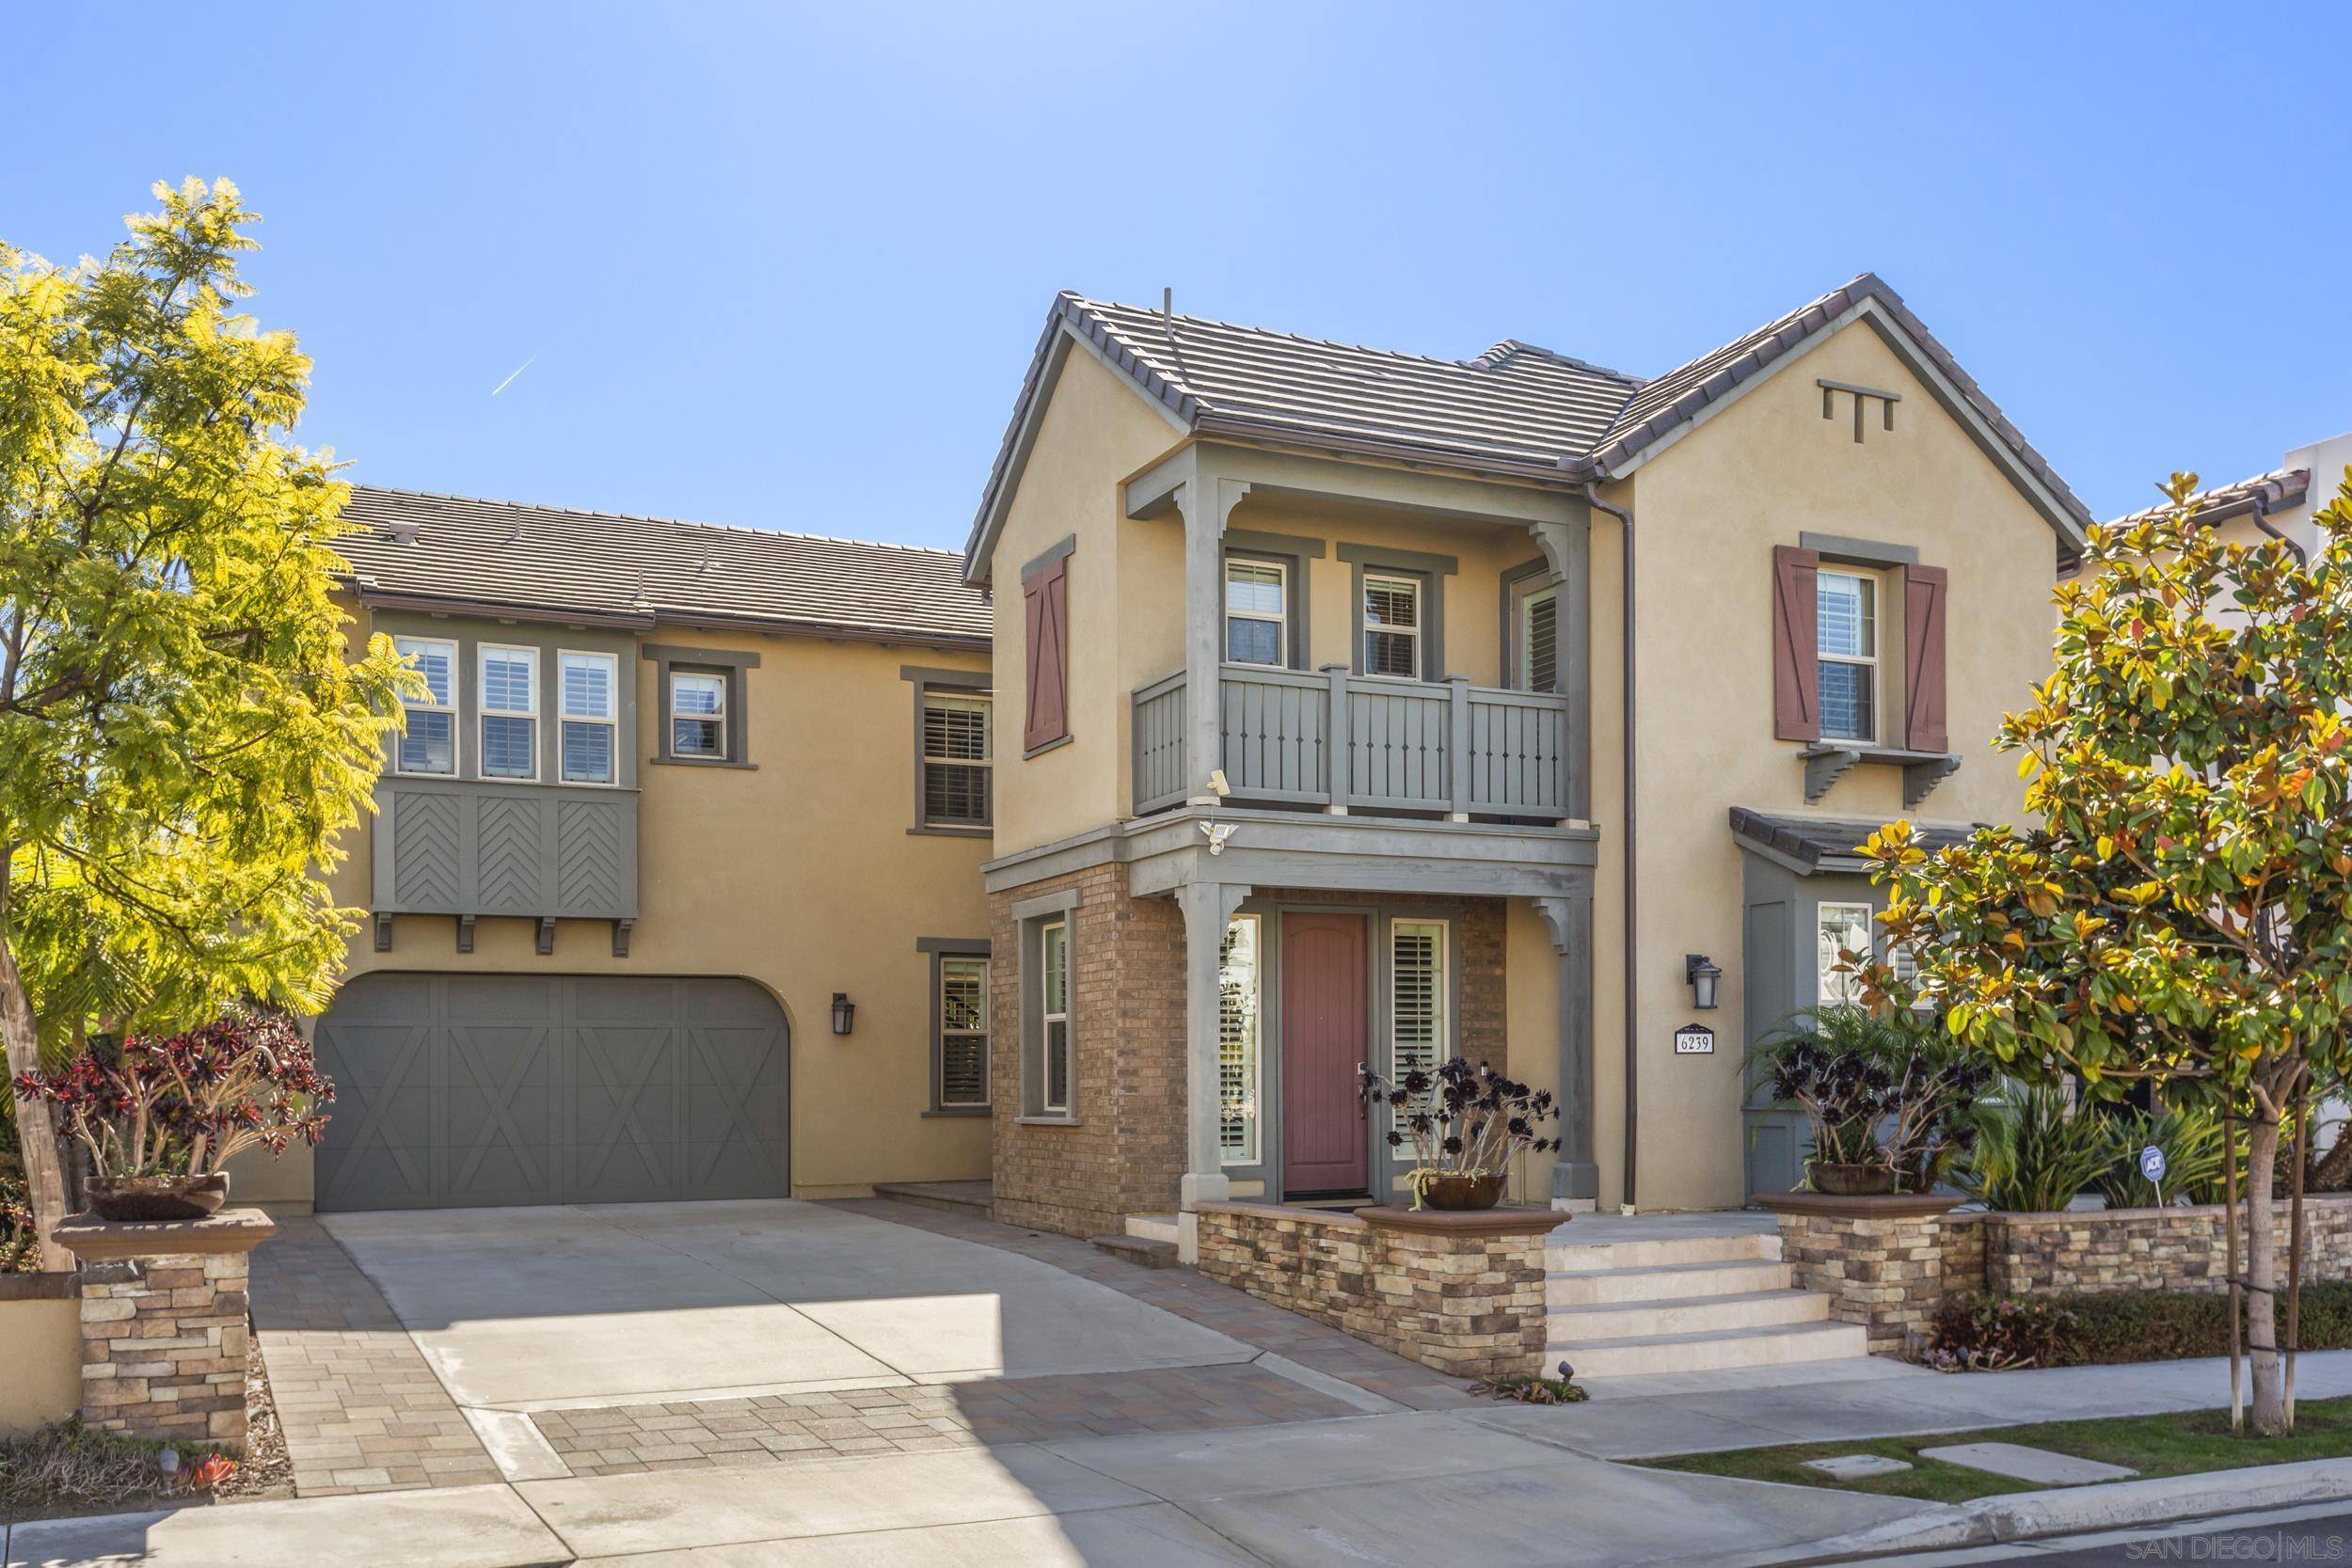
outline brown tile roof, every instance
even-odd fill
[[[2307,498],[2311,475],[2308,469],[2279,469],[2193,494],[2188,499],[2193,515],[2200,520],[2213,525],[2252,513],[2259,499],[2267,510],[2296,505]],[[2172,510],[2169,501],[2113,519],[2111,526],[2130,525],[2162,516]]]
[[[1810,873],[1828,862],[1830,869],[1853,869],[1864,842],[1886,824],[1881,822],[1772,815],[1735,805],[1729,809],[1729,823],[1736,841],[1801,863]],[[1967,841],[1974,827],[1914,822],[1915,845],[1931,852]]]
[[[369,599],[562,614],[648,626],[665,623],[744,626],[884,641],[985,646],[993,626],[984,596],[962,583],[955,552],[802,534],[358,486],[345,514],[368,530],[337,541]]]

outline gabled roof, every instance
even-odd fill
[[[2259,500],[2265,511],[2297,505],[2307,498],[2311,475],[2308,469],[2296,468],[2276,470],[2225,485],[2214,487],[2190,496],[2188,505],[2197,521],[2215,525],[2253,512]],[[2129,526],[2169,515],[2173,509],[2169,501],[2111,520],[2111,526]]]
[[[777,531],[358,486],[344,515],[367,530],[337,540],[364,600],[376,603],[647,626],[663,623],[743,626],[863,640],[985,647],[993,624],[984,596],[962,583],[954,552]]]
[[[1860,846],[1886,824],[1881,822],[1771,815],[1736,805],[1729,810],[1729,823],[1736,842],[1806,876],[1820,870],[1849,871],[1863,869]],[[1966,842],[1974,828],[1914,822],[1914,844],[1930,852]]]
[[[1157,406],[1180,436],[1214,436],[1451,467],[1475,475],[1569,483],[1620,477],[1681,431],[1820,335],[1865,315],[1908,357],[1946,405],[2012,474],[2060,534],[2062,554],[2073,555],[2091,514],[1884,281],[1867,272],[1821,297],[1650,382],[1508,338],[1464,361],[1400,354],[1059,293],[1050,310],[966,542],[966,580],[986,580],[986,556],[1067,354],[1081,342]]]

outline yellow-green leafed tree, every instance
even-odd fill
[[[104,259],[59,268],[0,243],[0,1026],[12,1080],[91,1031],[160,1031],[197,1024],[241,998],[315,1011],[331,992],[356,915],[333,906],[320,879],[337,858],[332,838],[366,811],[406,676],[384,638],[352,658],[332,593],[345,495],[328,455],[292,445],[310,367],[289,333],[262,330],[235,305],[249,293],[235,266],[256,219],[229,182],[154,187],[162,211],[128,218],[129,236]],[[20,1094],[15,1109],[45,1267],[69,1262],[48,1239],[65,1196],[48,1108]]]
[[[1892,889],[1883,931],[1918,961],[1915,982],[1867,965],[1865,993],[1879,1005],[1906,1005],[1921,988],[1943,1006],[1950,1033],[2021,1078],[2072,1069],[2096,1097],[2153,1079],[2169,1102],[2233,1108],[2249,1122],[2247,1275],[2253,1430],[2276,1433],[2287,1420],[2273,1318],[2278,1272],[2271,1212],[2281,1125],[2307,1094],[2344,1083],[2352,997],[2352,484],[2319,516],[2320,548],[2308,562],[2289,543],[2227,544],[2187,513],[2194,475],[2174,475],[2169,514],[2124,529],[2093,529],[2081,578],[2058,587],[2055,672],[2005,723],[1997,745],[2018,754],[2037,828],[1979,830],[1968,843],[1930,855],[1899,822],[1869,841],[1875,878]]]

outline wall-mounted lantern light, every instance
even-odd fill
[[[1686,955],[1686,981],[1693,990],[1695,1007],[1701,1010],[1714,1010],[1718,1005],[1718,984],[1724,971],[1706,955]]]
[[[836,992],[832,995],[832,1025],[834,1034],[837,1036],[850,1036],[852,1031],[855,1006],[847,993]]]

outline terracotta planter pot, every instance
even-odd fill
[[[229,1178],[224,1172],[201,1176],[91,1177],[86,1184],[91,1211],[103,1220],[142,1222],[204,1219],[221,1210],[229,1193]]]
[[[1478,1211],[1495,1208],[1502,1194],[1505,1179],[1500,1174],[1473,1177],[1456,1174],[1436,1176],[1423,1191],[1422,1201],[1426,1208],[1442,1211]]]
[[[1808,1177],[1815,1190],[1830,1196],[1851,1196],[1890,1195],[1896,1191],[1896,1174],[1890,1165],[1879,1164],[1854,1164],[1815,1161],[1808,1164]]]

